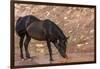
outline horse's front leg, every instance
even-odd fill
[[[26,55],[27,58],[30,58],[30,55],[28,50],[28,46],[29,42],[31,39],[32,38],[27,35],[25,40],[24,44]]]
[[[52,55],[52,51],[50,41],[47,40],[47,44],[49,52],[50,57],[50,61],[53,61]]]

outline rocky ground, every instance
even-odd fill
[[[63,31],[66,36],[70,36],[69,40],[68,41],[68,45],[66,54],[68,54],[69,59],[63,59],[59,54],[55,47],[52,45],[53,52],[53,56],[54,60],[52,63],[64,63],[79,62],[94,61],[94,53],[95,49],[94,40],[94,31],[95,33],[94,27],[95,23],[94,18],[94,8],[78,7],[62,6],[42,5],[26,4],[15,4],[15,26],[16,24],[16,20],[21,16],[29,15],[33,15],[42,20],[47,19],[49,19],[56,23]],[[19,43],[19,37],[18,37],[15,32],[15,65],[18,66],[25,65],[29,65],[46,64],[50,64],[49,59],[48,48],[47,50],[46,42],[42,41],[42,42],[32,39],[29,45],[29,51],[33,59],[25,60],[21,60],[19,54],[20,56],[18,41]],[[40,44],[40,48],[39,46]]]

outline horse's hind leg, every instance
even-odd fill
[[[31,36],[30,38],[27,34],[26,37],[24,44],[26,56],[28,58],[30,58],[30,55],[28,49],[28,45],[31,39]]]
[[[23,42],[25,34],[21,34],[19,35],[20,37],[20,42],[19,43],[20,47],[20,51],[21,55],[20,53],[21,58],[25,58],[23,56]]]

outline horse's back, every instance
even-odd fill
[[[54,32],[55,28],[56,27],[54,23],[48,19],[45,20],[35,21],[28,26],[27,28],[27,32],[29,35],[30,36],[35,39],[40,40],[46,40],[46,38],[50,39],[51,40],[55,38],[56,37],[56,33]]]

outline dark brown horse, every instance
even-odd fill
[[[28,58],[30,58],[30,55],[28,51],[28,45],[31,39],[31,38],[41,41],[45,41],[47,42],[47,46],[49,51],[50,57],[50,61],[51,61],[53,60],[52,55],[51,43],[53,43],[57,49],[58,51],[61,55],[61,56],[65,58],[67,56],[66,53],[66,46],[68,37],[66,37],[62,31],[55,23],[48,19],[44,20],[41,20],[37,18],[36,17],[31,15],[26,15],[28,16],[21,17],[17,20],[16,27],[16,31],[20,38],[20,42],[19,42],[21,54],[21,58],[25,58],[23,56],[23,51],[22,47],[23,49],[23,43],[24,45],[27,59]],[[26,39],[25,37],[26,35]],[[24,40],[25,38],[25,42]]]

